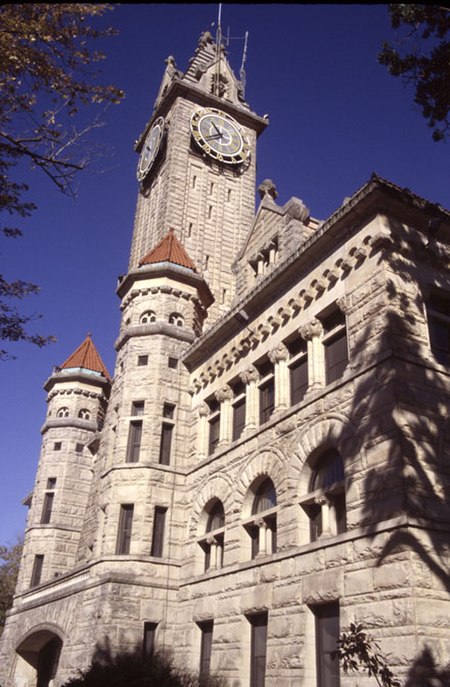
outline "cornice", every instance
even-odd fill
[[[168,277],[196,288],[199,295],[198,299],[206,309],[215,300],[204,278],[201,274],[193,272],[191,269],[169,262],[162,262],[160,263],[146,265],[130,271],[126,276],[119,277],[118,284],[116,291],[117,295],[126,303],[127,293],[132,289],[131,293],[137,293],[139,289],[134,289],[133,285],[138,282],[160,277]],[[144,294],[145,290],[154,293],[160,292],[173,293],[184,293],[181,288],[174,287],[167,285],[162,286],[146,287],[140,291]]]
[[[273,300],[272,292],[281,293],[312,271],[312,265],[316,266],[323,262],[324,249],[329,251],[329,242],[336,239],[336,246],[341,245],[357,233],[363,225],[378,215],[389,214],[387,205],[395,216],[399,209],[411,208],[422,221],[422,229],[426,229],[428,221],[439,212],[447,223],[450,218],[450,212],[413,194],[407,189],[402,189],[373,174],[371,179],[363,186],[323,223],[314,232],[293,254],[278,265],[251,290],[218,322],[209,329],[185,354],[184,361],[189,370],[201,363],[206,349],[209,353],[237,335],[242,328],[240,313],[245,312],[249,321],[259,314],[266,305]],[[364,245],[350,249],[345,258],[325,268],[320,279],[312,280],[308,288],[301,290],[295,298],[285,302],[277,296],[281,301],[279,310],[284,317],[289,316],[289,308],[303,309],[307,301],[311,301],[323,292],[328,283],[345,277],[357,263],[362,262],[368,254],[389,246],[395,250],[395,238],[386,233],[366,237]],[[241,338],[242,342],[249,338],[249,331]]]
[[[119,351],[126,342],[133,337],[161,335],[169,337],[184,342],[191,343],[195,340],[196,336],[194,332],[186,327],[180,327],[176,325],[161,321],[156,322],[129,326],[121,333],[114,344],[116,351]]]

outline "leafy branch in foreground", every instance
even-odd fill
[[[338,641],[338,650],[334,652],[333,657],[337,657],[345,673],[363,671],[367,672],[369,677],[373,676],[380,687],[400,687],[400,681],[395,678],[388,665],[387,660],[379,651],[379,645],[367,634],[363,630],[362,625],[357,625],[351,622],[349,631],[340,633]]]
[[[29,190],[28,184],[20,176],[19,164],[26,162],[34,169],[43,172],[61,192],[71,196],[75,195],[74,183],[77,175],[92,161],[92,143],[88,137],[100,124],[98,116],[80,127],[74,127],[73,120],[79,121],[81,108],[101,105],[102,109],[111,104],[120,102],[123,92],[114,86],[98,84],[98,73],[92,66],[104,58],[104,53],[91,49],[92,42],[114,35],[115,31],[110,28],[96,28],[97,19],[113,6],[105,4],[30,3],[0,5],[0,164],[0,211],[9,217],[0,227],[0,231],[6,238],[22,236],[21,228],[10,224],[10,216],[26,218],[36,209],[36,205],[24,197]],[[38,290],[36,286],[22,281],[7,281],[2,279],[0,291],[0,339],[12,341],[26,341],[42,347],[53,338],[27,334],[25,326],[34,317],[21,314],[3,297],[20,299]],[[0,357],[7,357],[6,352],[1,350]]]
[[[428,4],[390,4],[389,11],[391,26],[399,33],[399,39],[395,45],[385,42],[377,60],[388,69],[391,75],[402,77],[405,83],[414,85],[415,90],[414,102],[421,108],[423,116],[432,130],[433,140],[438,141],[446,140],[450,132],[450,43],[447,38],[450,27],[450,7]]]
[[[11,607],[21,560],[23,545],[23,540],[17,537],[17,541],[11,546],[3,545],[0,546],[0,636],[2,633],[5,622],[7,610]]]

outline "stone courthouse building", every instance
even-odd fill
[[[128,273],[117,282],[122,314],[114,378],[110,377],[90,337],[45,381],[48,409],[42,431],[42,450],[29,509],[23,557],[14,603],[1,641],[1,687],[58,687],[101,650],[172,650],[175,660],[203,672],[220,671],[230,687],[333,687],[362,684],[361,678],[343,676],[331,657],[339,631],[359,621],[389,654],[392,670],[407,682],[410,669],[431,655],[443,666],[449,657],[450,303],[450,213],[418,196],[374,175],[329,218],[319,222],[298,197],[278,205],[276,188],[269,179],[259,186],[260,204],[254,212],[256,143],[269,122],[251,110],[220,44],[205,33],[184,74],[169,57],[154,110],[137,144],[139,192]]]

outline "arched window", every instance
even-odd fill
[[[61,407],[63,408],[59,408],[57,412],[57,417],[60,418],[64,418],[69,416],[69,409],[66,407]]]
[[[91,416],[91,414],[89,410],[87,409],[81,409],[78,414],[79,419],[90,420]]]
[[[326,449],[319,458],[311,475],[308,497],[301,504],[310,519],[310,541],[316,541],[321,537],[332,536],[346,531],[345,475],[342,458],[336,449]]]
[[[245,525],[251,540],[251,555],[252,559],[259,555],[268,555],[276,552],[277,548],[277,517],[276,512],[277,502],[276,491],[272,481],[268,476],[259,483],[254,491],[254,496],[252,506],[252,520]]]
[[[169,323],[180,327],[184,326],[184,319],[182,315],[178,313],[174,312],[176,313],[171,313],[169,316]]]
[[[204,552],[204,571],[223,568],[224,538],[225,517],[223,505],[219,499],[214,499],[206,508],[208,515],[205,531],[205,535],[199,542],[200,545]]]
[[[150,310],[143,312],[140,318],[140,324],[152,323],[156,322],[156,315],[154,311]]]

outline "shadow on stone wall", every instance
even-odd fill
[[[361,526],[401,517],[408,519],[404,526],[396,527],[382,539],[376,533],[372,537],[378,567],[393,554],[404,558],[409,566],[407,584],[415,588],[416,601],[422,597],[421,622],[434,647],[425,647],[409,672],[405,687],[439,687],[450,684],[448,670],[438,671],[431,648],[439,655],[442,651],[439,641],[447,627],[441,623],[445,613],[443,602],[440,621],[430,606],[430,617],[425,617],[425,604],[439,603],[450,590],[448,524],[450,520],[449,494],[450,476],[450,439],[446,439],[450,397],[450,379],[441,372],[432,355],[427,357],[428,366],[424,369],[424,354],[427,350],[424,304],[428,294],[423,290],[424,270],[420,265],[439,269],[439,248],[434,239],[419,241],[406,226],[394,221],[389,225],[394,242],[389,237],[381,238],[378,247],[379,262],[389,274],[387,285],[379,291],[378,298],[352,346],[350,363],[357,373],[360,364],[375,363],[371,371],[356,379],[350,419],[366,443],[367,472],[363,481]],[[415,561],[407,560],[407,552],[415,553]],[[383,453],[383,460],[377,461],[377,450]],[[382,435],[389,441],[377,443]]]
[[[93,656],[91,666],[83,671],[78,671],[78,675],[69,679],[62,687],[224,687],[224,682],[217,676],[203,678],[196,673],[182,666],[175,665],[170,653],[154,652],[145,656],[141,646],[136,646],[133,650],[114,653],[111,649],[109,638],[107,636],[102,643],[97,643]]]
[[[430,648],[426,646],[409,671],[405,683],[405,687],[449,687],[450,683],[450,663],[446,668],[441,669],[437,666]]]

